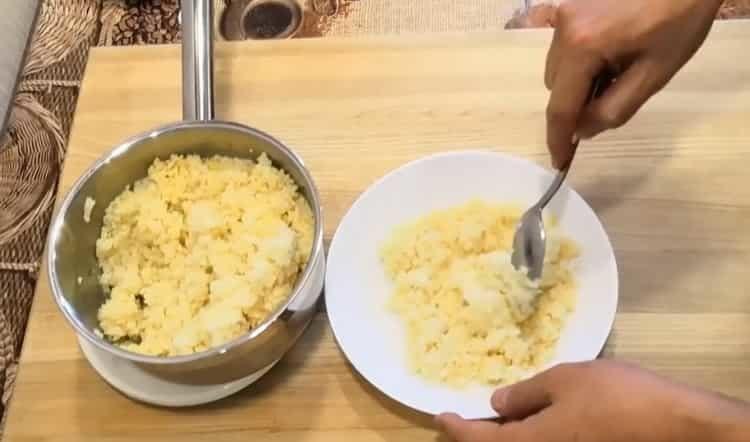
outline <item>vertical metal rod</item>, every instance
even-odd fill
[[[182,44],[183,120],[208,121],[214,119],[213,74],[213,0],[182,0],[181,10],[182,34]]]

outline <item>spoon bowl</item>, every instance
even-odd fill
[[[526,272],[530,280],[535,281],[541,278],[543,270],[546,247],[546,234],[543,219],[543,210],[559,190],[567,175],[570,163],[559,171],[549,188],[536,204],[526,211],[521,218],[514,235],[511,261],[515,269]]]

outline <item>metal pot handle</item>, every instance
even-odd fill
[[[214,117],[213,70],[213,0],[182,0],[181,12],[182,38],[182,64],[183,120],[211,121]]]

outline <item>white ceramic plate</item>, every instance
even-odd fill
[[[362,194],[342,220],[330,246],[326,284],[327,310],[336,339],[352,365],[381,392],[404,405],[429,414],[455,412],[470,420],[496,417],[489,404],[493,389],[486,386],[454,389],[425,381],[413,374],[407,365],[405,354],[405,330],[399,318],[387,310],[386,303],[391,294],[391,287],[378,257],[379,246],[390,234],[393,228],[435,210],[457,206],[477,197],[487,201],[532,204],[554,178],[550,172],[531,162],[502,154],[486,152],[459,152],[431,156],[403,166],[380,180]],[[617,306],[618,282],[616,263],[609,239],[595,213],[580,196],[565,185],[547,209],[559,218],[562,231],[578,243],[582,252],[575,265],[575,274],[579,287],[577,308],[569,318],[550,364],[591,360],[598,356],[611,330]]]

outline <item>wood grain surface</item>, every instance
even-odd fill
[[[600,215],[615,246],[621,278],[621,299],[615,328],[604,355],[636,361],[661,373],[750,400],[750,215],[750,57],[750,26],[738,23],[718,23],[706,46],[679,76],[626,127],[581,145],[570,180]],[[315,40],[218,45],[216,65],[218,117],[243,122],[272,133],[296,149],[307,163],[322,190],[329,238],[345,210],[372,181],[405,162],[438,151],[471,148],[494,148],[547,164],[544,140],[544,112],[547,95],[541,80],[549,32],[523,31],[488,35],[462,35],[400,39]],[[5,436],[10,441],[238,441],[311,442],[430,441],[435,437],[430,418],[412,412],[383,397],[352,371],[334,343],[324,312],[287,358],[256,386],[217,404],[185,410],[160,409],[132,402],[109,388],[81,358],[73,333],[53,304],[45,278],[39,284]],[[92,50],[61,183],[62,194],[98,155],[131,135],[180,118],[180,48],[170,46]]]

